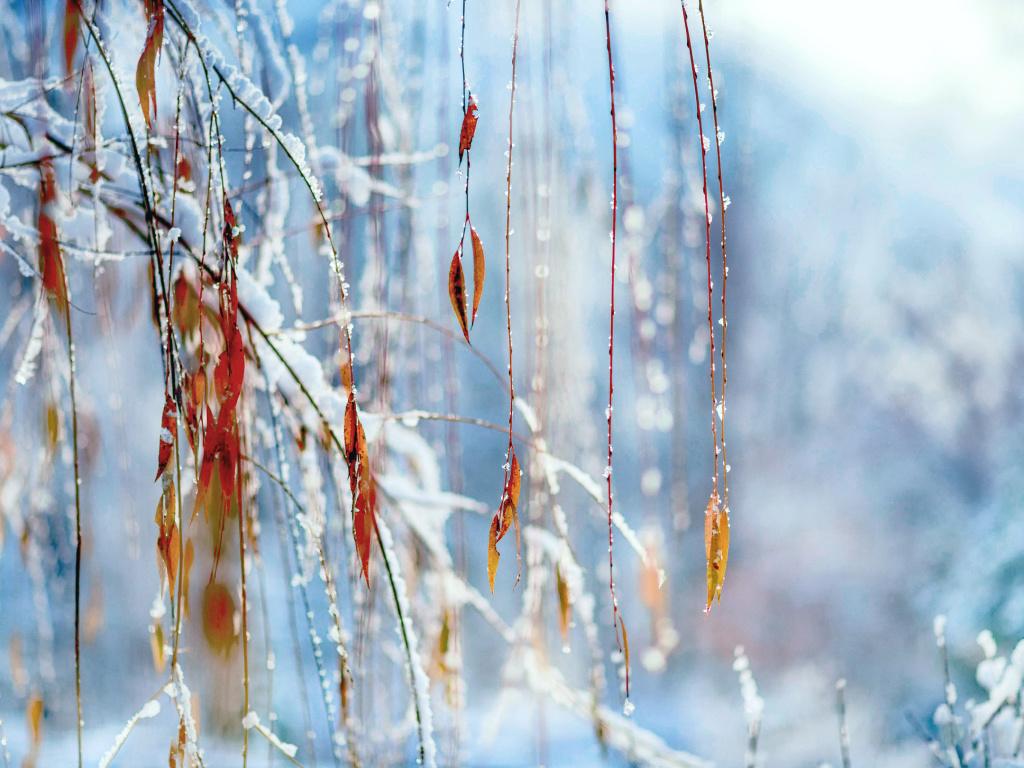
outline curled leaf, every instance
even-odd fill
[[[517,458],[514,451],[514,447],[510,446],[511,464],[499,509],[492,521],[488,547],[488,564],[489,578],[492,595],[494,577],[497,567],[499,556],[496,545],[514,525],[516,536],[516,540],[518,571],[516,582],[516,586],[521,578],[521,550],[520,527],[517,510],[521,484],[521,472]]]
[[[459,251],[456,251],[451,264],[449,275],[449,292],[452,305],[466,339],[469,343],[466,301],[465,282]]]
[[[475,324],[475,320],[482,295],[485,275],[485,259],[483,247],[480,239],[475,229],[471,227],[471,235],[474,259],[474,293],[472,305],[471,326]]]
[[[478,119],[478,109],[476,99],[470,95],[467,109],[464,116],[460,134],[459,156],[460,164],[462,160],[464,152],[469,150],[474,137]]]

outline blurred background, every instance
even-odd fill
[[[951,674],[963,700],[977,695],[978,632],[990,629],[1004,654],[1024,635],[1024,439],[1019,381],[1024,371],[1021,312],[1024,307],[1024,8],[1013,0],[868,2],[848,7],[804,0],[710,0],[704,5],[717,98],[728,254],[725,416],[732,546],[722,599],[705,618],[704,514],[714,471],[699,100],[706,137],[714,136],[698,7],[687,7],[701,94],[696,98],[681,9],[667,0],[611,3],[619,163],[614,426],[614,505],[667,575],[662,588],[619,533],[614,548],[617,590],[632,649],[631,719],[672,746],[721,765],[742,765],[749,740],[734,650],[743,645],[763,700],[759,763],[805,766],[840,762],[836,683],[844,678],[853,763],[923,767],[945,683],[932,618],[947,615]],[[444,281],[467,205],[457,153],[462,99],[461,3],[289,3],[198,6],[213,40],[232,52],[241,7],[253,80],[272,96],[287,128],[321,145],[313,165],[322,173],[357,311],[421,315],[459,334]],[[612,165],[604,8],[595,0],[522,0],[512,127],[510,289],[514,387],[539,423],[532,436],[601,485],[605,461]],[[149,554],[162,387],[151,327],[132,286],[145,286],[145,262],[131,256],[104,269],[126,276],[111,289],[125,329],[116,344],[82,330],[80,377],[100,459],[85,482],[91,529],[87,578],[102,608],[83,674],[89,713],[86,754],[96,760],[155,685],[146,617],[160,583]],[[366,412],[452,413],[501,425],[508,419],[507,394],[480,354],[502,375],[507,365],[504,258],[512,41],[516,4],[468,2],[465,7],[465,78],[480,108],[469,179],[469,212],[487,251],[487,280],[470,350],[426,326],[353,321]],[[39,685],[47,691],[45,765],[73,764],[68,655],[67,453],[46,456],[36,414],[61,398],[61,373],[44,370],[50,390],[6,387],[7,410],[32,410],[33,432],[16,419],[0,505],[0,605],[0,704],[13,764],[26,749],[25,701]],[[461,629],[463,710],[436,716],[444,764],[508,766],[628,763],[602,750],[588,719],[565,711],[510,672],[508,647],[469,609]],[[607,567],[607,529],[604,509],[563,473],[561,494],[546,485],[535,452],[516,442],[524,469],[523,524],[551,531],[556,501],[564,511],[590,595],[609,681],[602,700],[621,712]],[[495,507],[500,497],[505,435],[413,415],[401,421],[439,457],[441,487]],[[277,266],[261,279],[292,322],[319,320],[335,311],[303,186],[293,177],[280,183],[292,195],[280,251],[307,296],[297,307]],[[507,623],[535,621],[534,642],[569,679],[586,688],[589,657],[581,626],[561,640],[552,583],[537,615],[527,613],[529,548],[518,588],[507,538],[491,605]],[[34,50],[58,62],[57,4],[0,4],[8,52],[0,71],[6,81],[24,78]],[[486,594],[488,515],[462,511],[441,518],[448,547],[471,585]],[[287,636],[277,619],[281,727],[301,735],[297,702],[316,698],[318,682],[305,644],[292,668]],[[110,3],[105,23],[127,74],[146,32],[142,11]],[[715,330],[721,307],[720,207],[713,137],[707,158]],[[31,524],[26,506],[51,513],[42,575],[18,549]],[[247,126],[224,99],[229,178],[240,184]],[[10,318],[35,285],[9,256],[0,255]],[[30,311],[5,334],[0,372],[11,381],[32,320]],[[254,239],[268,226],[256,191],[239,188],[239,216]],[[335,331],[304,340],[337,388]],[[79,257],[69,279],[89,311],[96,265]],[[128,741],[121,765],[150,765],[159,736]],[[167,59],[159,69],[161,115],[171,120],[176,91]],[[9,474],[48,464],[38,475],[56,490],[29,492]],[[201,674],[213,702],[236,669]],[[289,584],[275,575],[261,591],[280,609]],[[234,765],[238,755],[212,736],[208,756]],[[274,525],[269,490],[262,491],[259,515],[268,535]],[[104,133],[123,135],[121,116],[108,104]],[[397,702],[402,686],[400,660],[384,685]],[[263,550],[268,575],[281,568],[276,542]],[[361,585],[341,556],[343,592]],[[314,596],[317,627],[328,633],[323,596]],[[328,535],[342,554],[348,532],[337,522]],[[308,124],[294,93],[300,80],[309,99]],[[0,177],[17,210],[15,175]],[[344,613],[351,624],[364,608],[355,597]],[[413,592],[429,603],[429,578]],[[197,664],[209,656],[195,632]]]

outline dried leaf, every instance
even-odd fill
[[[517,510],[521,484],[521,472],[514,448],[510,446],[510,453],[511,459],[510,468],[499,509],[492,522],[489,544],[489,554],[488,561],[491,590],[493,595],[493,582],[499,558],[496,545],[514,525],[516,536],[516,541],[518,572],[515,584],[519,583],[521,576],[521,550],[520,527]]]
[[[163,0],[145,0],[148,27],[144,47],[137,66],[136,83],[141,105],[148,129],[152,131],[152,122],[156,117],[156,97],[155,70],[162,44],[164,25],[164,13]]]
[[[346,407],[344,423],[344,443],[352,493],[356,493],[358,476],[356,465],[359,458],[357,451],[357,432],[359,428],[358,412],[355,401],[354,394],[350,391]]]
[[[483,247],[475,228],[470,227],[474,258],[474,293],[472,307],[471,326],[475,324],[475,320],[482,295],[485,275],[485,259]]]
[[[68,75],[72,74],[73,64],[79,37],[79,24],[81,15],[80,0],[67,0],[65,10],[63,34],[63,45],[65,70]]]
[[[470,94],[468,107],[465,113],[460,134],[459,156],[460,164],[462,160],[464,152],[469,150],[474,137],[478,118],[478,109],[476,99]]]
[[[47,404],[46,411],[46,421],[48,444],[49,449],[52,453],[56,446],[59,438],[59,412],[52,401]]]
[[[508,485],[506,491],[507,497],[511,500],[514,510],[518,507],[521,483],[521,469],[513,447],[510,449],[511,457],[511,461]]]
[[[153,659],[155,671],[160,674],[164,671],[166,664],[166,657],[164,647],[164,635],[161,621],[157,621],[150,629],[151,651]]]
[[[244,376],[245,362],[244,348],[241,334],[236,327],[228,328],[226,340],[226,347],[221,353],[214,371],[214,381],[215,391],[223,409],[233,410],[241,393]]]
[[[59,245],[56,225],[52,217],[53,204],[56,199],[56,188],[53,170],[49,162],[43,162],[41,166],[42,174],[39,197],[40,203],[38,221],[38,229],[40,238],[39,255],[43,287],[55,300],[61,314],[65,315],[67,311],[67,303],[66,284],[63,259]]]
[[[214,582],[207,585],[204,591],[203,604],[203,629],[204,635],[210,648],[216,652],[227,654],[231,649],[236,640],[234,625],[235,604],[232,594],[224,584]]]
[[[449,292],[452,305],[468,343],[469,341],[464,275],[459,250],[453,256],[449,274]]]
[[[363,472],[363,476],[360,481],[354,507],[353,531],[356,549],[360,562],[363,576],[369,589],[369,561],[371,552],[374,523],[374,513],[376,505],[376,495],[375,484],[367,467]]]
[[[180,534],[178,528],[172,521],[169,525],[163,527],[158,537],[157,546],[157,551],[161,566],[161,570],[166,574],[169,590],[169,594],[173,596],[176,584],[180,554]]]
[[[26,704],[26,719],[28,724],[31,737],[31,743],[33,751],[37,750],[41,742],[42,734],[42,720],[44,712],[44,703],[40,694],[34,691],[30,696]]]
[[[175,403],[170,394],[167,392],[161,422],[160,442],[158,456],[158,469],[155,479],[159,479],[167,467],[173,451],[177,425],[177,412]]]
[[[624,655],[625,677],[625,690],[627,702],[628,702],[630,677],[630,653],[628,639],[628,635],[623,621],[620,614],[618,619],[622,634]]]
[[[715,598],[720,602],[725,570],[727,564],[729,544],[729,528],[728,513],[720,509],[719,502],[716,495],[712,495],[705,512],[705,542],[707,565],[707,595],[706,614],[709,610]]]
[[[498,532],[501,518],[501,514],[497,513],[492,520],[489,533],[488,552],[488,574],[491,593],[493,596],[494,588],[494,581],[500,556],[497,550],[496,545],[499,537]]]
[[[564,647],[568,648],[568,643],[569,631],[571,620],[571,605],[569,591],[567,582],[562,573],[561,567],[556,566],[556,578],[557,592],[559,604],[559,626],[563,644]]]

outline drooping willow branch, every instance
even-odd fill
[[[612,141],[613,180],[612,191],[611,266],[608,359],[608,404],[606,412],[607,430],[607,461],[604,473],[607,487],[608,546],[609,556],[609,584],[616,640],[620,652],[625,651],[625,691],[627,715],[629,711],[629,685],[630,679],[628,641],[625,628],[619,610],[615,591],[613,549],[612,433],[614,379],[614,344],[615,310],[617,208],[618,177],[617,128],[615,108],[614,71],[610,22],[610,0],[605,0],[604,6],[609,82]]]

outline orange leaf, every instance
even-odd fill
[[[513,506],[513,510],[517,509],[519,499],[521,483],[521,471],[513,446],[510,450],[511,456],[511,465],[508,483],[506,491],[508,497],[511,501]]]
[[[497,550],[496,545],[499,537],[498,532],[501,517],[501,513],[497,513],[492,520],[489,533],[488,552],[488,572],[490,588],[492,595],[494,591],[494,581],[500,556]]]
[[[517,510],[521,484],[521,471],[513,448],[510,446],[511,463],[508,477],[499,509],[492,522],[489,544],[488,568],[492,594],[493,594],[493,582],[499,558],[496,545],[514,525],[516,536],[516,540],[518,571],[516,582],[516,586],[521,578],[521,550],[520,527]]]
[[[212,650],[227,654],[235,643],[234,619],[235,607],[234,599],[227,587],[219,583],[210,583],[205,588],[203,600],[203,631],[208,644]]]
[[[41,741],[42,735],[41,727],[44,710],[44,704],[41,695],[37,692],[32,692],[26,705],[26,718],[28,722],[31,736],[31,743],[33,751],[37,749]]]
[[[344,440],[346,457],[352,494],[356,494],[358,481],[357,464],[359,457],[357,450],[357,433],[360,428],[354,394],[350,391],[344,419]]]
[[[470,227],[474,258],[474,293],[472,307],[471,325],[475,324],[475,320],[482,295],[485,275],[485,259],[483,247],[475,228]]]
[[[618,616],[619,626],[622,631],[625,671],[625,687],[627,702],[629,695],[630,667],[630,655],[627,631],[621,616]]]
[[[556,578],[557,592],[559,604],[559,626],[563,644],[564,647],[568,648],[568,643],[569,631],[571,620],[571,605],[568,585],[563,575],[560,567],[556,567]]]
[[[157,542],[157,550],[167,576],[169,594],[173,597],[177,578],[180,549],[180,535],[177,527],[172,521],[169,526],[162,529]]]
[[[460,134],[459,159],[461,164],[464,152],[469,150],[474,137],[478,119],[478,111],[476,99],[470,94],[468,107],[465,113]]]
[[[371,552],[372,538],[376,500],[375,484],[368,468],[364,468],[363,475],[360,480],[354,508],[353,531],[356,548],[363,574],[369,589],[369,561]]]
[[[705,514],[705,542],[707,565],[707,595],[706,614],[709,610],[715,598],[720,602],[725,570],[728,558],[729,540],[729,527],[728,512],[720,509],[719,502],[716,495],[711,496]]]
[[[156,105],[155,72],[157,60],[161,49],[164,25],[164,13],[163,0],[145,0],[148,26],[144,47],[137,66],[136,83],[141,105],[148,129],[152,130],[152,120],[156,118]]]
[[[158,457],[158,471],[155,479],[159,479],[160,475],[164,472],[169,462],[173,449],[177,426],[176,417],[177,413],[175,404],[169,392],[166,397],[161,423],[160,443]]]
[[[449,292],[452,305],[468,343],[469,341],[464,275],[459,252],[457,250],[453,257],[449,274]]]

